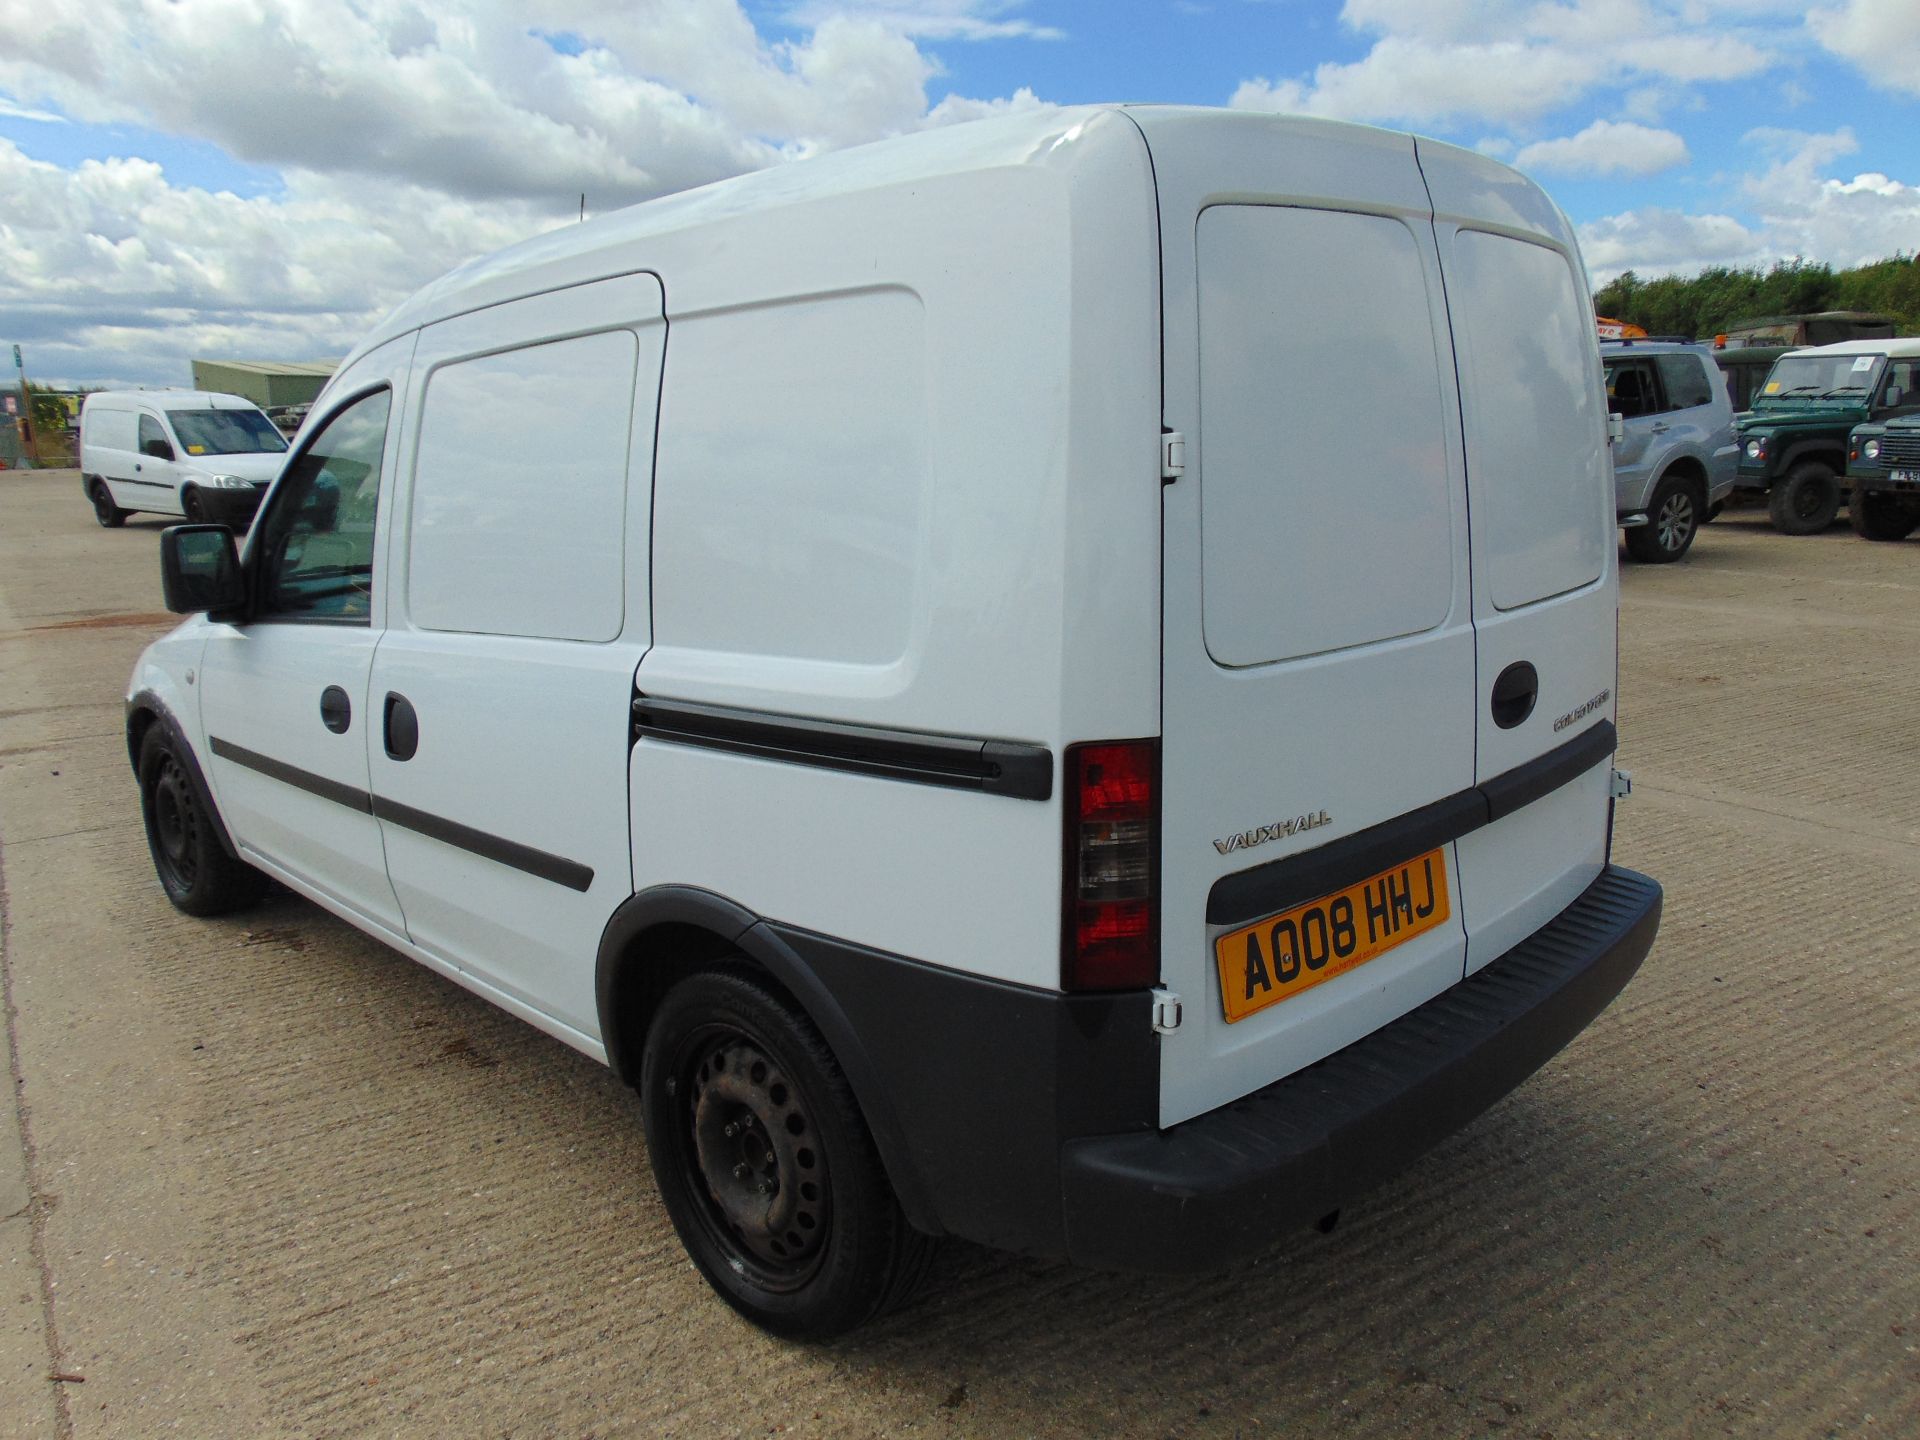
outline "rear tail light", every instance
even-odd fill
[[[1073,991],[1145,988],[1158,982],[1159,748],[1154,740],[1078,744],[1067,748],[1066,767],[1062,984]]]

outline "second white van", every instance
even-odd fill
[[[144,653],[129,685],[127,737],[157,874],[176,906],[206,914],[246,902],[267,875],[617,1071],[640,1090],[654,1177],[689,1254],[727,1303],[773,1331],[819,1337],[855,1327],[909,1294],[938,1235],[1104,1267],[1166,1272],[1232,1264],[1337,1209],[1491,1105],[1577,1034],[1631,977],[1655,938],[1660,887],[1613,863],[1617,581],[1606,409],[1588,287],[1567,219],[1533,183],[1481,155],[1400,134],[1296,118],[1104,106],[996,119],[789,165],[570,227],[469,265],[422,291],[361,344],[320,397],[243,548],[220,527],[177,526],[161,546],[168,605],[195,616]]]
[[[101,526],[115,529],[134,511],[225,524],[243,532],[284,459],[288,442],[259,408],[243,397],[221,393],[175,390],[92,392],[83,400],[80,433],[81,484]]]

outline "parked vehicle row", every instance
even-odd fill
[[[1782,354],[1753,398],[1753,408],[1739,418],[1736,431],[1740,447],[1737,484],[1742,491],[1766,498],[1774,527],[1787,535],[1805,535],[1824,530],[1832,523],[1845,496],[1843,477],[1849,473],[1850,434],[1858,425],[1876,425],[1920,411],[1920,339],[1851,340]]]

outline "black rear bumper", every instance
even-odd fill
[[[1506,955],[1395,1022],[1293,1076],[1169,1130],[1086,1137],[1065,1143],[1061,1171],[1067,1251],[1076,1263],[1111,1269],[1183,1272],[1218,1267],[1265,1247],[1290,1229],[1317,1219],[1391,1175],[1490,1107],[1560,1050],[1620,992],[1648,953],[1659,925],[1662,895],[1656,881],[1610,866],[1569,908]]]

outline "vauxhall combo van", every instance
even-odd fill
[[[1533,183],[1482,156],[1409,136],[1304,119],[1176,109],[1088,108],[999,118],[783,166],[556,231],[452,272],[407,302],[357,348],[316,404],[243,547],[223,527],[177,526],[162,541],[167,604],[194,617],[145,652],[130,682],[127,735],[157,874],[176,906],[205,915],[248,901],[268,876],[594,1058],[639,1088],[655,1182],[692,1259],[726,1301],[776,1333],[831,1336],[902,1300],[941,1234],[1098,1267],[1170,1272],[1231,1265],[1332,1212],[1481,1112],[1569,1042],[1626,983],[1654,941],[1660,888],[1613,864],[1617,572],[1607,419],[1589,295],[1568,220]]]
[[[118,528],[135,511],[185,516],[188,520],[216,522],[244,530],[285,457],[287,442],[265,414],[243,397],[213,392],[163,390],[90,393],[83,402],[80,438],[81,485],[101,527]]]

